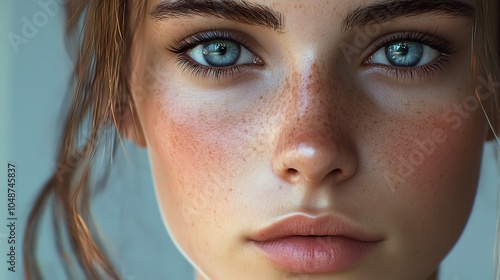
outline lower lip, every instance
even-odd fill
[[[275,240],[255,243],[271,261],[291,272],[298,273],[326,273],[341,272],[350,269],[362,260],[378,242],[364,242],[347,238],[335,236],[291,236]]]

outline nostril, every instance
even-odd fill
[[[337,168],[337,169],[332,170],[329,175],[332,174],[330,175],[337,176],[341,176],[343,173],[342,169]]]
[[[293,142],[284,142],[285,147],[279,147],[271,163],[273,172],[283,180],[295,185],[299,184],[316,185],[324,183],[327,180],[331,182],[339,183],[348,179],[354,174],[357,168],[357,158],[354,150],[349,146],[339,146],[336,142],[328,141],[320,137],[308,137],[311,139],[301,140],[307,137],[301,135],[299,139]]]
[[[298,170],[297,170],[293,168],[289,168],[287,171],[287,175],[292,178],[295,178],[298,174],[299,173]]]

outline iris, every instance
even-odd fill
[[[385,50],[388,61],[393,65],[399,67],[413,67],[419,64],[423,57],[424,49],[424,45],[420,43],[412,42],[398,42],[386,46],[386,50]]]
[[[210,66],[223,67],[230,66],[234,65],[238,61],[241,54],[241,47],[238,43],[226,40],[214,40],[203,44],[202,51],[204,58]]]

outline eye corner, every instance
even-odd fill
[[[373,65],[373,53],[369,55],[368,54],[368,58],[367,56],[366,58],[362,60],[361,65],[362,66],[368,66]]]
[[[261,57],[252,52],[253,56],[254,54],[254,59],[252,64],[259,66],[265,66],[265,64],[264,60],[260,58]]]

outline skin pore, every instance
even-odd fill
[[[417,1],[424,4],[408,7],[391,6],[392,1],[352,0],[324,1],[268,0],[225,1],[268,10],[271,16],[264,18],[242,18],[222,9],[195,11],[186,7],[205,1],[174,2],[180,9],[174,12],[172,2],[150,1],[147,15],[135,36],[132,54],[133,71],[131,81],[135,109],[136,127],[129,117],[125,122],[126,134],[139,145],[148,149],[157,196],[166,227],[179,248],[198,270],[200,279],[429,279],[461,234],[471,210],[478,178],[483,144],[487,137],[487,125],[483,112],[479,109],[462,114],[458,109],[474,92],[470,66],[472,17],[468,15],[467,5],[452,5],[458,1]],[[250,238],[257,232],[276,221],[295,215],[312,217],[335,216],[358,226],[380,241],[354,266],[338,272],[309,274],[287,270],[268,259]],[[206,66],[210,47],[217,49],[217,40],[230,50],[232,42],[241,45],[238,66]],[[418,64],[405,67],[389,66],[388,45],[398,50],[406,42],[403,47],[423,56]],[[376,9],[375,3],[386,3],[387,17],[366,20]],[[474,0],[461,2],[474,7]],[[169,8],[162,11],[158,6],[163,3]]]

